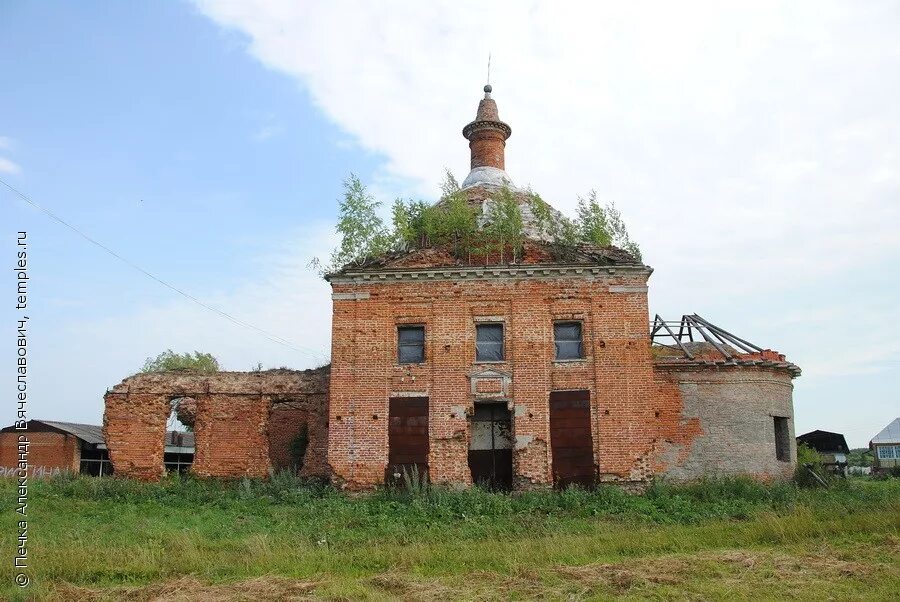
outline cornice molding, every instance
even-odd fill
[[[341,273],[328,276],[327,280],[333,284],[381,283],[392,282],[456,280],[505,280],[578,278],[591,280],[606,279],[621,275],[630,276],[642,275],[649,277],[653,270],[650,266],[640,265],[614,266],[582,265],[513,265],[489,267],[458,266],[435,268],[365,270],[355,271],[351,269]],[[616,292],[638,292],[624,289]]]

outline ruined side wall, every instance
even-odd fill
[[[269,451],[271,463],[275,470],[285,469],[293,470],[295,462],[291,454],[291,445],[305,424],[308,442],[299,475],[311,477],[329,477],[327,461],[328,402],[329,370],[310,371],[305,387],[306,395],[303,399],[274,400],[270,416],[268,429],[269,437]]]
[[[694,368],[658,369],[658,383],[661,395],[674,396],[676,386],[683,403],[681,422],[695,422],[699,431],[690,443],[665,438],[661,441],[655,461],[657,470],[667,478],[675,480],[690,480],[708,476],[748,474],[764,480],[789,478],[793,473],[796,462],[791,374],[785,370],[751,367],[698,366]],[[774,417],[788,417],[790,461],[780,461],[776,458]]]
[[[104,398],[105,403],[103,431],[109,454],[116,475],[149,481],[158,479],[164,474],[163,459],[164,448],[163,443],[169,411],[169,398],[164,395],[153,393],[108,392]]]
[[[303,408],[304,412],[286,418],[307,418],[311,444],[307,451],[308,475],[327,476],[324,442],[327,438],[327,392],[328,372],[326,368],[305,371],[227,372],[212,374],[180,372],[139,374],[128,378],[105,394],[104,434],[116,475],[154,481],[164,474],[163,460],[165,431],[172,399],[188,397],[193,400],[195,451],[192,473],[206,477],[266,477],[270,471],[270,421],[273,406],[288,403]],[[295,428],[285,420],[277,427],[282,429]]]
[[[271,469],[269,457],[268,421],[272,400],[264,395],[245,395],[211,394],[197,398],[197,415],[194,428],[195,444],[195,455],[191,472],[202,477],[266,477]]]
[[[270,414],[268,431],[269,443],[269,456],[272,467],[275,471],[284,470],[294,471],[296,463],[291,453],[291,446],[293,441],[297,437],[308,420],[308,412],[304,409],[288,407],[279,404],[273,406]]]
[[[588,389],[591,395],[595,459],[601,479],[613,481],[645,481],[652,474],[651,459],[656,441],[656,386],[649,347],[646,273],[624,276],[553,278],[333,283],[334,303],[328,459],[336,480],[349,488],[364,489],[383,483],[388,453],[388,401],[391,396],[420,395],[429,397],[430,475],[433,482],[467,485],[472,481],[467,462],[470,428],[468,416],[477,397],[506,399],[513,409],[515,487],[521,488],[548,486],[553,482],[548,401],[551,390]],[[506,359],[503,363],[475,364],[475,323],[494,320],[505,324]],[[582,320],[586,359],[567,362],[554,362],[553,321]],[[426,328],[425,362],[417,365],[398,365],[396,331],[399,324],[424,324]],[[509,376],[505,386],[500,378],[478,377],[492,370]],[[472,395],[472,378],[476,378],[476,394]]]

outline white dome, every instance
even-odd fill
[[[463,182],[461,187],[464,189],[480,185],[483,186],[507,187],[514,189],[515,187],[512,181],[505,171],[494,167],[485,166],[473,168]]]

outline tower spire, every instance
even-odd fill
[[[501,170],[505,170],[505,143],[512,133],[509,125],[500,120],[496,102],[491,98],[492,86],[488,83],[483,88],[485,96],[479,103],[475,120],[466,125],[463,130],[463,136],[468,140],[471,154],[470,166],[473,170],[480,167],[495,168]]]

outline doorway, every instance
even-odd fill
[[[429,432],[428,419],[428,397],[398,397],[389,399],[388,452],[388,465],[386,471],[386,484],[398,486],[407,485],[412,487],[414,481],[417,486],[428,481]]]
[[[554,482],[556,487],[560,489],[573,485],[589,488],[595,486],[597,470],[594,464],[592,436],[591,432],[590,393],[586,390],[578,391],[554,391],[550,393],[550,420],[551,442]]]
[[[505,402],[476,402],[474,414],[472,418],[472,434],[468,456],[468,460],[473,482],[477,485],[496,490],[511,490],[513,473],[512,462],[513,441],[512,428],[512,416]]]

